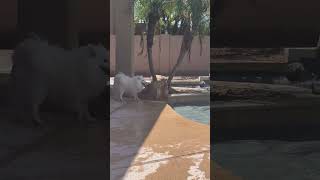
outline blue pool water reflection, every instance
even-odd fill
[[[181,115],[189,119],[202,123],[206,124],[210,124],[210,106],[208,105],[204,105],[206,106],[173,106],[174,110]]]

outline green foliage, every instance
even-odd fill
[[[143,22],[147,24],[147,45],[149,68],[153,81],[157,81],[153,65],[152,53],[153,39],[155,33],[167,33],[173,35],[183,35],[183,41],[181,45],[180,53],[177,62],[170,73],[168,80],[168,87],[169,87],[178,67],[182,62],[187,52],[189,56],[190,61],[190,52],[191,46],[194,36],[198,35],[200,42],[200,56],[202,53],[202,39],[204,35],[209,35],[210,19],[210,0],[135,0],[135,7],[134,5],[135,14],[134,18],[135,22]],[[141,41],[143,45],[143,33],[141,34]],[[142,51],[138,54],[143,54],[143,46],[142,47]]]
[[[148,23],[148,16],[152,13],[156,13],[161,17],[157,25],[161,33],[166,33],[174,35],[183,35],[185,28],[191,28],[194,35],[209,35],[210,31],[210,0],[135,0],[135,12],[134,19],[136,23],[141,22]]]

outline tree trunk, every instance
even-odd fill
[[[193,38],[192,31],[191,33],[189,29],[187,29],[184,34],[182,44],[180,50],[180,52],[177,61],[169,75],[168,81],[168,87],[170,91],[171,85],[171,83],[173,78],[175,74],[177,69],[183,61],[186,54],[191,48],[191,46]]]
[[[152,47],[147,46],[149,47],[147,49],[148,57],[149,67],[152,78],[152,81],[157,81],[157,79],[155,73],[153,64],[152,51]]]
[[[148,28],[147,35],[147,49],[148,57],[149,69],[152,76],[152,80],[154,81],[158,81],[157,80],[154,68],[153,61],[152,53],[153,41],[155,31],[155,27],[157,23],[158,22],[160,17],[159,16],[152,13],[150,13],[149,16]]]

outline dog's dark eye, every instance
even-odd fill
[[[107,59],[104,59],[104,63],[107,63]]]

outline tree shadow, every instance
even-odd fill
[[[145,101],[142,103],[130,102],[119,109],[118,109],[111,114],[110,127],[110,151],[111,166],[110,171],[111,179],[120,179],[124,178],[127,173],[129,169],[134,163],[135,158],[138,154],[144,150],[143,144],[150,133],[154,127],[161,113],[167,104],[163,102],[157,102]]]

